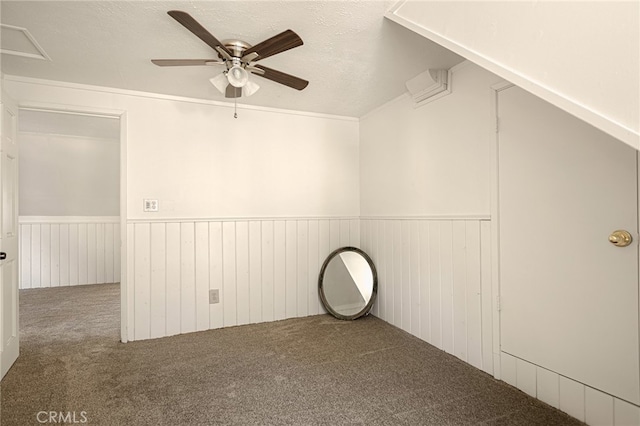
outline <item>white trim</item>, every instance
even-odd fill
[[[206,222],[225,222],[248,221],[269,221],[292,220],[358,220],[362,218],[358,216],[341,216],[336,216],[249,216],[227,217],[210,217],[182,218],[169,218],[165,217],[161,218],[128,218],[126,221],[127,224],[145,223],[183,223]]]
[[[389,15],[395,15],[398,10],[399,9],[408,1],[406,0],[398,0],[395,4],[390,7],[384,14],[385,18]]]
[[[85,106],[78,106],[61,104],[25,101],[20,101],[19,109],[23,110],[64,114],[69,114],[105,118],[120,119],[123,113],[122,110],[103,108],[96,108]]]
[[[0,53],[2,54],[6,54],[15,56],[24,57],[31,59],[48,60],[48,59],[41,55],[23,52],[6,49],[0,49]]]
[[[99,118],[116,119],[118,118],[117,115],[111,114],[92,113],[85,111],[74,111],[65,109],[55,110],[56,113],[61,114],[77,115],[82,116]],[[21,106],[19,109],[34,112],[41,112],[50,113],[52,112],[51,108],[43,108],[35,107]]]
[[[487,221],[491,220],[491,215],[484,214],[480,214],[458,215],[450,214],[452,215],[413,215],[391,216],[375,216],[377,215],[369,216],[360,216],[359,219],[364,220],[435,220],[470,220]]]
[[[56,133],[45,131],[42,132],[38,131],[18,131],[18,135],[27,135],[37,137],[44,137],[48,136],[55,137],[63,137],[68,140],[75,140],[80,139],[84,141],[90,141],[108,143],[119,143],[119,138],[100,137],[94,136],[89,136],[73,135],[61,133]]]
[[[154,93],[92,85],[64,82],[11,75],[5,75],[4,80],[29,84],[35,84],[54,87],[83,90],[95,92],[114,94],[136,97],[191,103],[228,108],[233,109],[235,104],[225,102]],[[319,113],[282,109],[242,104],[238,104],[236,108],[241,109],[284,114],[304,116],[315,118],[329,119],[347,121],[359,121],[360,118]],[[80,111],[89,110],[82,107],[78,107]],[[36,104],[32,104],[33,108],[37,108]],[[63,107],[62,110],[69,110]],[[19,106],[23,107],[22,102]]]
[[[491,127],[493,131],[492,141],[490,145],[490,205],[492,221],[491,232],[491,272],[492,292],[491,296],[492,304],[493,339],[494,375],[496,379],[502,379],[501,366],[501,352],[500,348],[501,336],[499,304],[500,292],[499,237],[499,155],[498,147],[499,143],[498,120],[498,93],[509,88],[514,86],[511,82],[505,81],[492,85],[490,89],[491,119]]]
[[[176,218],[162,217],[136,218],[126,218],[126,224],[147,223],[182,223],[205,222],[225,222],[248,221],[268,221],[291,220],[466,220],[491,221],[491,215],[485,214],[451,215],[414,215],[378,216],[374,215],[364,216],[351,215],[319,216],[289,216],[285,215],[279,216],[239,216],[231,217],[227,216],[217,217],[180,217]]]
[[[120,259],[120,296],[121,302],[120,306],[121,318],[121,342],[126,344],[129,340],[129,329],[128,325],[129,315],[128,308],[134,304],[133,297],[128,294],[133,292],[133,285],[129,285],[127,274],[128,270],[127,265],[127,250],[128,246],[127,241],[127,228],[126,224],[127,212],[127,137],[127,111],[122,111],[119,116],[120,124],[120,230],[121,236]]]
[[[636,151],[636,176],[637,184],[636,188],[637,194],[637,198],[636,217],[637,215],[636,230],[637,234],[636,235],[640,234],[640,151]],[[638,255],[638,263],[637,261],[638,268],[637,272],[639,281],[638,280],[638,285],[640,288],[640,249]],[[640,306],[640,291],[638,295],[637,306]],[[638,331],[639,337],[638,343],[640,346],[640,326]],[[640,325],[640,308],[638,314],[638,322]],[[640,356],[638,361],[640,365]]]
[[[395,14],[396,12],[407,0],[398,0],[398,1],[394,3],[391,7],[389,7],[385,13],[385,17],[386,15],[387,14]]]
[[[120,216],[19,216],[18,223],[21,224],[40,224],[44,223],[57,224],[68,224],[75,223],[81,224],[98,223],[120,223]]]
[[[10,25],[4,24],[0,24],[0,27],[6,28],[18,31],[23,33],[32,44],[35,49],[41,54],[39,55],[25,52],[6,49],[0,49],[0,53],[30,58],[35,59],[46,60],[51,61],[51,59],[44,49],[40,45],[33,36],[26,28]]]
[[[472,61],[493,73],[511,82],[605,132],[631,146],[636,149],[640,149],[640,133],[586,106],[557,92],[543,84],[533,80],[513,69],[495,62],[495,61],[440,34],[425,28],[412,21],[397,15],[398,11],[404,2],[398,4],[383,16],[388,19],[411,30]]]

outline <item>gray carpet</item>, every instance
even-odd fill
[[[68,288],[21,290],[21,356],[0,385],[2,425],[36,425],[39,411],[76,412],[76,421],[82,421],[82,411],[90,424],[117,425],[196,425],[219,424],[244,425],[362,424],[373,425],[576,425],[581,423],[466,364],[420,340],[371,316],[352,322],[339,321],[325,315],[209,331],[125,344],[119,342],[119,285],[96,285]]]

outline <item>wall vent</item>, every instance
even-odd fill
[[[0,24],[0,38],[1,42],[0,49],[0,53],[36,59],[47,60],[51,61],[51,59],[26,28],[18,27],[4,24]]]
[[[409,93],[416,104],[422,105],[433,101],[451,93],[450,88],[450,76],[448,70],[442,69],[430,69],[409,80],[405,84]]]

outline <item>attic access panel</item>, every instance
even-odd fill
[[[0,38],[1,42],[0,49],[0,53],[37,59],[46,60],[51,60],[51,59],[26,28],[3,24],[0,24]]]

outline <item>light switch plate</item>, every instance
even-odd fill
[[[211,289],[209,293],[209,304],[215,304],[219,303],[219,290],[217,289]]]
[[[148,212],[158,212],[159,210],[159,204],[158,200],[154,199],[144,199],[143,211]]]

